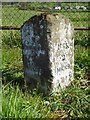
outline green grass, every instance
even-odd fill
[[[75,68],[74,78],[75,80],[65,89],[61,90],[59,94],[55,94],[51,93],[49,95],[45,96],[43,96],[40,92],[39,94],[35,88],[32,93],[28,93],[26,89],[26,85],[24,83],[23,89],[22,89],[20,88],[23,86],[20,86],[22,82],[26,82],[24,80],[23,68],[22,55],[22,47],[21,42],[20,31],[6,31],[8,30],[0,32],[2,33],[2,76],[3,74],[2,83],[3,81],[2,90],[2,97],[3,95],[2,104],[2,117],[5,118],[59,118],[57,117],[66,118],[78,118],[76,117],[87,119],[85,118],[90,118],[90,94],[90,88],[89,83],[90,76],[89,78],[90,68],[90,51],[89,46],[88,31],[74,31],[75,35],[74,34],[75,44],[75,51],[74,49],[75,57],[75,65],[74,70]],[[15,6],[10,8],[6,7],[3,8],[3,25],[14,25],[21,26],[23,23],[25,21],[32,16],[41,12],[39,12],[34,11],[30,10],[18,10]],[[62,11],[65,16],[70,17],[73,22],[74,25],[87,26],[89,22],[84,22],[84,19],[88,20],[87,19],[87,11],[86,14],[82,11],[79,15],[79,12],[71,13],[73,12],[64,12]],[[34,5],[34,3],[31,5],[35,6],[36,2]],[[52,6],[54,3],[49,4]],[[62,5],[66,5],[63,2]],[[13,11],[15,15],[13,17]],[[78,17],[80,17],[80,21],[79,21]],[[79,16],[75,18],[76,15]],[[42,4],[38,4],[38,6],[40,5]],[[25,90],[24,92],[23,90],[24,88]],[[7,16],[7,18],[4,17]],[[14,17],[14,19],[11,18]],[[46,5],[49,3],[45,4]],[[0,112],[1,114],[1,109]],[[78,25],[77,22],[78,21]]]
[[[3,46],[7,46],[12,48],[13,47],[17,47],[21,48],[22,47],[21,42],[21,40],[20,31],[8,30],[2,30],[4,31],[0,31],[2,35],[2,44]]]
[[[58,4],[59,3],[52,3],[54,2],[50,3],[40,3],[34,2],[36,3],[30,3],[29,5],[27,3],[27,6],[29,6],[29,7],[27,10],[19,10],[17,6],[15,5],[16,6],[12,6],[8,7],[7,5],[3,5],[2,12],[2,17],[3,19],[2,24],[4,25],[15,26],[19,26],[19,27],[28,19],[34,15],[37,14],[41,13],[41,11],[35,10],[37,11],[33,10],[28,9],[31,8],[31,7],[35,7],[35,8],[44,6],[45,8],[45,6],[48,7],[52,7]],[[64,14],[66,17],[70,18],[70,19],[73,23],[75,27],[77,26],[88,27],[88,16],[89,12],[87,11],[80,11],[82,12],[78,11],[69,11],[61,10],[63,11],[59,11],[57,12]],[[73,6],[77,5],[78,4],[71,3],[73,4],[68,3],[70,4],[66,4],[62,3],[62,6],[66,5]],[[78,5],[82,5],[86,6],[84,5],[88,6],[88,3],[79,3]],[[55,12],[53,11],[52,11],[50,12]],[[49,12],[48,10],[47,12]]]
[[[2,25],[7,26],[5,25],[12,26],[16,26],[20,27],[24,22],[37,13],[37,14],[41,12],[32,11],[30,10],[26,10],[22,11],[24,10],[19,10],[19,9],[15,7],[11,7],[7,8],[9,7],[5,7],[3,8],[2,9],[2,16],[3,22],[2,20]]]
[[[9,48],[11,47],[3,46],[2,49],[2,57],[3,55],[2,62],[2,67],[3,81],[5,85],[6,81],[10,82],[11,81],[13,80],[18,82],[19,81],[23,79],[23,69],[22,56],[22,52],[21,48],[17,47]]]
[[[18,86],[18,84],[16,87],[12,87],[12,85],[10,84],[3,86],[3,96],[2,105],[3,103],[2,110],[2,117],[5,118],[61,118],[59,117],[64,118],[90,118],[90,105],[89,103],[90,97],[89,95],[90,87],[86,86],[83,89],[82,86],[80,84],[81,81],[77,81],[76,79],[70,86],[63,90],[58,94],[52,94],[52,93],[46,97],[42,97],[42,95],[37,93],[35,90],[30,94],[26,93],[28,92],[23,93]]]
[[[42,98],[38,95],[37,95],[34,93],[32,93],[32,95],[24,93],[22,93],[22,92],[17,85],[16,88],[13,88],[10,84],[10,86],[8,85],[4,87],[3,88],[4,92],[3,93],[3,109],[2,107],[3,112],[2,117],[5,118],[5,117],[8,118],[40,118],[44,117],[44,116],[46,113],[44,108],[47,108],[47,106],[43,106]],[[7,98],[4,97],[8,96],[7,97]]]
[[[90,48],[86,48],[79,45],[77,45],[75,46],[74,55],[74,62],[75,74],[75,78],[80,79],[80,78],[85,79],[83,78],[88,77],[89,80],[90,79],[89,74],[90,76]],[[88,76],[87,75],[88,73]]]

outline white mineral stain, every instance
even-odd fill
[[[44,26],[42,25],[40,25],[41,30]]]

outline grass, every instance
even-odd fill
[[[7,8],[9,7],[4,7],[2,10],[2,15],[3,13],[2,20],[3,18],[2,25],[14,26],[18,26],[19,27],[28,19],[32,16],[36,14],[37,13],[37,14],[41,12],[38,12],[32,10],[28,11],[29,10],[22,11],[24,10],[19,10],[19,9],[15,7],[11,7]],[[18,11],[18,15],[17,13]],[[14,12],[11,12],[12,11]]]
[[[28,9],[26,10],[19,10],[17,6],[16,5],[14,6],[10,6],[10,7],[3,5],[2,12],[3,15],[2,16],[3,19],[2,24],[3,25],[15,26],[19,26],[19,27],[28,19],[37,13],[38,14],[42,12],[37,10],[35,10],[37,11]],[[82,12],[78,11],[69,11],[61,10],[63,11],[58,11],[56,12],[61,13],[65,15],[66,17],[70,18],[70,19],[73,23],[75,27],[78,26],[83,26],[81,27],[85,26],[88,27],[88,16],[89,12],[87,11],[80,11]],[[52,7],[58,4],[52,2],[51,4],[49,3],[44,3],[46,4],[40,3],[34,2],[36,3],[30,3],[29,8],[34,7],[36,8],[40,6],[40,7],[44,6],[48,7]],[[88,3],[84,4],[86,3],[83,3],[79,5],[89,6],[88,5]],[[71,5],[75,6],[73,5],[78,5],[76,4],[71,3],[73,4],[69,5],[71,4],[66,4],[67,7],[67,5],[71,6]],[[62,2],[62,6],[66,5],[63,3]],[[51,12],[50,11],[47,11],[47,12]],[[53,12],[55,11],[51,11],[52,12]],[[17,13],[18,11],[18,15]],[[11,12],[12,11],[14,12]]]
[[[55,94],[51,93],[49,95],[45,96],[43,96],[40,92],[39,94],[35,88],[32,93],[28,93],[27,90],[23,91],[20,85],[22,80],[23,82],[24,78],[23,71],[22,52],[22,49],[20,33],[19,31],[0,31],[2,34],[2,70],[3,78],[2,83],[3,81],[2,90],[2,98],[3,96],[2,103],[2,118],[54,118],[78,118],[76,117],[83,119],[90,118],[90,102],[89,104],[90,98],[90,89],[89,82],[90,61],[90,54],[89,45],[88,32],[86,31],[75,31],[75,37],[74,35],[75,43],[75,68],[74,66],[75,71],[74,78],[75,80],[65,89],[61,90],[59,94]],[[7,8],[4,7],[2,13],[3,11],[3,25],[14,25],[21,26],[23,22],[33,15],[40,13],[40,12],[33,11],[31,10],[27,11],[27,10],[24,11],[16,9],[15,7]],[[69,14],[62,11],[67,17],[70,17],[73,22],[74,25],[86,26],[88,25],[87,21],[85,23],[84,20],[85,19],[87,20],[87,12],[85,16],[83,12],[79,13],[79,12],[74,12],[76,13],[69,12]],[[75,19],[76,14],[80,19],[82,21],[77,21],[80,20],[76,17]],[[9,20],[12,19],[12,15],[15,19],[11,21]],[[15,16],[13,16],[13,12],[14,12]],[[27,86],[23,86],[25,89],[26,87]],[[22,16],[19,18],[20,14]],[[7,16],[7,19],[4,17]],[[35,5],[34,3],[33,6]],[[54,4],[49,4],[52,5]],[[18,15],[17,13],[18,10]],[[80,15],[79,17],[78,14]]]
[[[23,93],[18,86],[18,85],[15,87],[11,87],[13,86],[9,84],[5,86],[3,86],[3,98],[2,105],[3,103],[2,110],[3,110],[2,115],[3,118],[61,118],[59,117],[64,118],[90,118],[90,111],[89,106],[90,108],[89,100],[90,98],[89,93],[90,87],[86,86],[82,89],[81,85],[80,84],[81,81],[77,81],[76,79],[70,86],[63,90],[58,94],[52,94],[52,93],[46,97],[42,97],[42,95],[37,93],[35,90],[30,94],[26,93],[28,92]]]
[[[90,49],[89,48],[81,47],[80,45],[76,45],[75,48],[74,54],[75,58],[74,56],[74,62],[75,74],[75,78],[80,79],[80,76],[82,76],[82,78],[86,76],[87,78],[87,75],[86,74],[90,72],[88,71],[90,71],[90,56],[89,58],[90,54]],[[89,79],[90,78],[89,75],[90,74],[88,74]]]
[[[40,118],[45,116],[42,116],[46,114],[45,113],[44,107],[48,107],[47,106],[43,106],[42,99],[40,96],[33,93],[32,95],[28,94],[24,93],[26,94],[22,93],[22,92],[17,85],[16,88],[14,88],[11,86],[5,86],[7,87],[3,88],[4,89],[3,98],[3,113],[2,117],[5,118],[3,117],[12,118],[38,118],[36,117]],[[5,97],[7,94],[7,99],[5,99]]]

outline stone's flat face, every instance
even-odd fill
[[[72,80],[73,76],[74,69],[73,71],[74,65],[74,46],[73,33],[73,29],[71,25],[67,19],[63,18],[62,14],[61,16],[58,15],[54,16],[53,15],[53,20],[51,15],[49,18],[53,24],[52,23],[51,30],[49,26],[49,28],[51,31],[51,38],[47,37],[49,38],[49,49],[50,47],[49,55],[50,55],[49,57],[51,65],[51,69],[53,77],[52,84],[52,88],[53,90],[58,92],[60,91],[59,87],[63,88],[68,85],[69,85],[71,80]]]
[[[30,19],[22,26],[21,31],[22,40],[23,54],[24,69],[25,79],[26,80],[30,83],[30,87],[34,86],[31,84],[40,84],[45,90],[45,85],[46,87],[47,90],[47,86],[46,84],[50,85],[49,84],[51,83],[48,83],[48,79],[50,79],[51,75],[49,64],[49,56],[48,52],[49,50],[47,36],[47,23],[45,19],[44,21],[44,16],[36,16]],[[41,81],[41,79],[47,79],[46,81],[44,80]]]
[[[32,17],[32,18],[25,22],[21,28],[22,45],[23,49],[23,58],[24,66],[25,80],[29,81],[31,85],[37,83],[35,84],[39,84],[44,90],[47,90],[48,87],[52,87],[53,91],[58,92],[59,92],[61,88],[63,88],[69,84],[73,77],[73,75],[74,69],[73,71],[74,65],[74,47],[73,32],[73,28],[71,24],[68,19],[67,19],[61,14],[40,14],[42,15]]]

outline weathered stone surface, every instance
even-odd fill
[[[49,87],[53,89],[53,91],[59,92],[61,88],[63,88],[68,85],[73,78],[73,74],[74,70],[73,71],[74,63],[74,47],[73,32],[73,28],[71,24],[67,18],[66,18],[61,14],[40,14],[42,15],[35,16],[26,21],[21,28],[22,45],[23,49],[23,57],[24,65],[25,81],[26,79],[29,83],[30,88],[35,87],[35,85],[41,87],[46,92]]]

